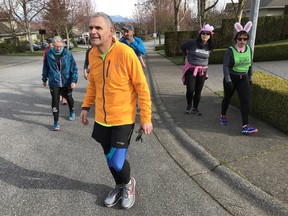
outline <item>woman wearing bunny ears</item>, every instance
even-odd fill
[[[210,54],[213,48],[212,36],[214,33],[214,27],[207,24],[200,29],[197,39],[189,40],[183,43],[180,47],[183,53],[186,56],[183,71],[182,81],[185,86],[186,84],[186,97],[187,103],[186,114],[192,113],[197,116],[201,116],[202,115],[198,108],[201,96],[201,92],[205,81],[208,77],[207,68],[208,70],[208,62]],[[193,107],[192,104],[192,99],[193,101]]]
[[[249,39],[249,32],[252,26],[252,22],[250,20],[244,27],[238,22],[234,24],[235,30],[236,28],[236,33],[233,39],[234,41],[234,46],[230,46],[226,51],[224,57],[223,66],[224,78],[223,82],[224,86],[224,97],[222,102],[222,106],[220,120],[220,124],[224,125],[228,124],[226,113],[230,102],[230,100],[236,89],[238,94],[240,102],[240,108],[242,119],[242,134],[249,134],[258,132],[258,129],[250,126],[248,121],[249,117],[249,107],[250,87],[252,84],[252,52],[251,47],[246,43]]]

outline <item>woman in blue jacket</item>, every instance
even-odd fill
[[[63,47],[63,39],[59,36],[55,36],[53,39],[53,47],[47,51],[45,57],[42,72],[42,79],[44,87],[48,86],[47,85],[47,79],[52,99],[52,110],[54,118],[53,130],[58,132],[60,128],[59,123],[59,107],[60,95],[66,98],[68,103],[69,109],[69,120],[75,120],[74,105],[74,100],[72,96],[72,92],[76,85],[78,78],[78,68],[73,56],[71,52]]]

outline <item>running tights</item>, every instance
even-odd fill
[[[72,88],[70,87],[60,87],[62,88],[56,87],[50,87],[50,91],[52,98],[52,112],[54,117],[54,121],[59,121],[59,109],[60,95],[66,98],[69,107],[69,111],[70,113],[74,111],[74,100],[72,96]]]
[[[233,86],[232,87],[227,85],[227,84],[224,79],[223,81],[224,89],[224,98],[222,102],[222,107],[221,114],[225,116],[231,99],[236,89],[237,91],[240,102],[240,108],[242,119],[242,125],[246,125],[248,124],[249,112],[249,107],[250,87],[248,75],[241,75],[243,76],[235,75],[231,74],[230,76],[232,81]]]
[[[193,108],[197,109],[201,98],[201,93],[206,77],[206,71],[203,76],[199,76],[199,74],[198,73],[196,77],[193,76],[193,73],[194,69],[190,69],[185,73],[186,87],[186,94],[187,106],[192,106],[192,99],[193,101]]]

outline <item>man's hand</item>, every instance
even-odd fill
[[[88,112],[87,110],[82,110],[80,114],[80,122],[85,126],[86,126],[90,123],[89,122],[87,118]]]
[[[134,37],[133,36],[133,35],[129,37],[128,38],[131,43],[135,41]]]
[[[153,127],[152,123],[141,123],[140,125],[145,135],[149,135],[153,130]]]
[[[47,82],[43,82],[43,86],[46,87],[47,86]]]
[[[74,89],[76,88],[76,83],[71,83],[71,88]]]

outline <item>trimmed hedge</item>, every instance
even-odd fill
[[[287,134],[288,134],[288,81],[273,75],[257,71],[255,71],[253,75],[254,79],[250,97],[250,113],[260,119],[268,123]],[[236,91],[231,100],[231,104],[236,105],[234,106],[239,107],[239,100]]]
[[[164,43],[163,45],[159,45],[155,46],[154,50],[157,51],[164,50]]]
[[[283,15],[281,16],[272,16],[260,17],[258,18],[257,29],[256,35],[255,44],[262,44],[270,42],[284,40],[288,38],[288,33],[287,29],[288,23],[288,15]],[[179,49],[180,44],[192,38],[196,38],[198,34],[198,30],[196,31],[191,31],[169,32],[165,32],[165,54],[170,57],[177,56],[181,55],[181,51]],[[226,48],[232,44],[232,40],[233,36],[235,19],[227,19],[222,21],[221,28],[215,29],[214,41],[215,41],[216,48]],[[242,23],[243,25],[248,22],[248,18],[243,18]]]
[[[285,44],[278,44],[260,45],[256,46],[255,45],[253,62],[266,61],[267,61],[288,60],[288,43]],[[222,64],[223,60],[224,54],[227,48],[223,49],[217,49],[213,50],[209,59],[209,64]]]

